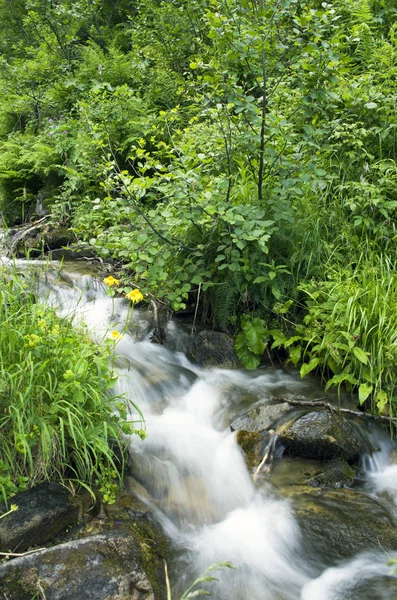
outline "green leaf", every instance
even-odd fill
[[[301,347],[299,346],[295,346],[297,347],[292,347],[289,351],[289,356],[294,366],[296,366],[300,360],[301,356]]]
[[[252,321],[248,321],[244,324],[243,331],[246,338],[247,344],[250,350],[255,354],[262,355],[265,349],[267,340],[268,339],[267,332],[264,321],[258,318],[257,318]]]
[[[364,383],[359,386],[359,404],[361,405],[364,403],[371,393],[373,389],[373,386]]]
[[[247,344],[246,337],[244,333],[240,333],[237,337],[235,343],[235,348],[238,358],[247,369],[252,370],[258,367],[260,363],[260,359],[258,355],[252,352],[249,348]]]
[[[353,352],[355,356],[359,361],[365,365],[369,364],[368,363],[368,359],[369,353],[365,352],[360,348],[356,347],[354,347],[353,350]]]
[[[301,366],[300,373],[300,377],[303,378],[309,373],[313,370],[321,363],[321,359],[317,357],[310,360],[309,363],[305,363]]]
[[[376,395],[375,397],[376,405],[380,414],[384,412],[386,407],[388,403],[388,397],[387,393],[383,390],[379,390]]]
[[[334,376],[329,380],[328,381],[325,387],[325,391],[326,391],[333,385],[339,385],[344,382],[347,381],[353,385],[357,385],[358,384],[358,380],[352,375],[346,372],[341,373]]]

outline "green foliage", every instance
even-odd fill
[[[258,367],[260,362],[260,358],[264,353],[268,339],[268,332],[264,321],[259,318],[249,319],[247,318],[243,320],[242,331],[236,338],[235,347],[238,357],[245,366],[249,369],[254,369]]]
[[[115,483],[121,476],[124,467],[117,457],[123,455],[122,433],[131,433],[135,431],[131,423],[127,422],[127,398],[115,397],[111,391],[116,378],[109,365],[115,341],[109,340],[100,346],[92,342],[84,329],[74,329],[69,321],[58,318],[53,310],[37,302],[32,279],[4,267],[1,271],[0,312],[0,492],[4,500],[17,491],[46,479],[70,479],[91,490],[97,484],[106,502],[111,502],[114,497]]]
[[[7,32],[0,42],[0,88],[3,100],[0,112],[0,208],[9,224],[34,214],[35,200],[40,192],[57,221],[68,221],[79,237],[89,242],[103,259],[114,259],[145,293],[152,293],[175,310],[197,311],[198,317],[224,330],[235,332],[243,324],[237,340],[238,354],[251,369],[257,366],[268,335],[287,352],[294,366],[303,362],[302,375],[321,368],[326,376],[333,364],[327,344],[342,344],[342,372],[333,372],[333,384],[345,384],[359,390],[359,401],[384,410],[395,402],[387,359],[390,331],[379,330],[379,358],[374,359],[375,326],[363,345],[342,340],[340,331],[353,336],[350,321],[340,329],[326,297],[344,314],[350,297],[357,310],[367,311],[362,300],[371,296],[368,285],[380,292],[387,283],[364,278],[364,263],[374,266],[379,255],[383,266],[393,262],[396,251],[397,182],[395,81],[397,72],[397,10],[392,0],[336,0],[332,3],[301,1],[201,0],[170,2],[143,0],[139,3],[79,0],[16,0],[13,10],[5,0],[0,0],[0,16]],[[310,295],[319,289],[318,309],[328,316],[318,320],[314,333],[306,323],[315,309]],[[269,325],[271,333],[263,333],[260,319]],[[386,293],[390,308],[393,304],[392,296]],[[371,382],[363,376],[369,370]]]
[[[293,363],[304,361],[300,370],[302,378],[315,369],[320,369],[327,381],[326,388],[344,385],[349,389],[358,389],[359,404],[369,403],[373,412],[393,415],[397,399],[394,372],[397,356],[397,282],[394,263],[388,258],[371,254],[367,257],[363,254],[355,266],[333,269],[329,266],[328,279],[301,284],[306,313],[301,324],[296,325],[294,335],[289,337],[278,331],[270,332],[274,340],[272,347],[283,347],[287,349]]]

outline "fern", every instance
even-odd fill
[[[244,293],[244,277],[242,273],[238,272],[236,273],[232,273],[223,285],[215,286],[213,293],[212,303],[213,305],[213,322],[224,331],[229,331],[237,311],[237,307],[241,300]]]

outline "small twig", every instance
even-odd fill
[[[39,548],[37,549],[31,550],[24,553],[15,553],[9,552],[3,553],[5,552],[0,552],[0,556],[9,557],[7,556],[17,557],[21,557],[26,556],[31,554],[36,553],[40,551],[46,550],[46,548]]]
[[[274,430],[269,430],[270,438],[267,448],[268,448],[262,460],[258,466],[253,476],[253,481],[255,482],[261,470],[266,463],[269,457],[271,451],[274,446],[274,444],[273,443],[276,435]],[[270,469],[270,464],[269,467]]]
[[[200,298],[201,288],[201,282],[200,282],[198,290],[198,294],[197,299],[194,316],[191,332],[192,336],[193,335],[195,328],[196,321],[198,310]]]

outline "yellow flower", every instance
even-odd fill
[[[116,340],[121,340],[123,336],[116,330],[113,330],[110,334],[110,336],[113,340],[118,341]]]
[[[35,348],[41,341],[41,337],[35,334],[28,334],[30,335],[25,335],[24,338],[26,340],[25,347],[31,348]]]
[[[131,300],[132,303],[136,303],[140,302],[144,298],[142,293],[141,293],[139,289],[135,289],[127,294],[126,293],[126,298],[130,300]]]
[[[119,280],[118,280],[112,276],[108,276],[108,277],[103,280],[103,281],[107,286],[111,287],[119,285]]]

